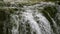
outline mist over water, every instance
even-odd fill
[[[9,13],[10,12],[6,13],[10,15],[8,16],[6,16],[6,20],[3,22],[3,26],[1,31],[4,32],[1,34],[60,34],[60,14],[59,16],[60,12],[60,5],[56,4],[52,2],[42,2],[32,5],[24,5],[19,7],[19,6],[15,4],[9,6],[15,8],[15,11],[12,12],[12,11]],[[7,19],[7,17],[8,17],[8,18]]]

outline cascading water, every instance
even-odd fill
[[[15,13],[11,14],[12,24],[13,22],[12,30],[12,34],[55,34],[51,32],[53,31],[52,30],[49,22],[46,17],[45,18],[41,11],[43,8],[45,6],[49,5],[49,3],[43,3],[39,4],[31,6],[23,6],[23,9],[22,7],[20,11],[16,11]],[[38,8],[39,9],[41,10],[39,12]],[[43,6],[41,7],[39,8],[39,6]],[[45,4],[46,5],[44,5],[44,4]],[[20,18],[19,19],[19,17],[20,17]]]
[[[10,18],[8,23],[4,23],[4,25],[3,30],[4,34],[59,34],[58,30],[59,30],[56,23],[58,21],[56,20],[57,21],[53,20],[57,18],[53,18],[50,14],[50,12],[45,12],[43,13],[44,8],[49,6],[50,7],[52,7],[51,9],[56,9],[54,8],[53,7],[54,5],[55,7],[55,3],[49,2],[41,2],[38,4],[32,5],[26,6],[28,5],[23,5],[22,7],[18,7],[16,4],[17,8],[16,6],[17,10],[18,11],[14,11],[14,12],[9,14]],[[44,13],[48,14],[47,15],[46,17]],[[48,19],[47,17],[48,15]],[[52,22],[52,26],[51,24]],[[11,6],[12,8],[12,5]],[[15,6],[14,5],[14,7],[15,7]],[[49,8],[47,8],[47,9],[48,9]],[[51,11],[51,13],[52,13],[52,12]],[[55,13],[54,14],[55,16]],[[56,14],[57,14],[57,13],[56,12]],[[60,17],[59,16],[59,18],[60,18]],[[8,20],[7,19],[7,21],[8,21]],[[50,23],[50,21],[51,21],[51,22]],[[7,24],[9,25],[6,25]],[[54,28],[55,28],[55,29],[54,30]]]

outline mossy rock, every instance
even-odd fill
[[[43,13],[44,12],[45,13],[49,13],[49,15],[53,18],[57,12],[57,10],[55,6],[48,6],[44,7]]]
[[[7,15],[4,11],[0,10],[0,21],[5,21],[7,19]]]

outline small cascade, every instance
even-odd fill
[[[51,30],[51,26],[50,23],[44,15],[43,16],[42,10],[43,10],[45,6],[49,6],[51,4],[52,7],[54,5],[50,3],[47,3],[41,2],[41,4],[31,5],[33,6],[24,6],[17,11],[16,11],[12,14],[11,15],[11,19],[10,17],[12,24],[13,22],[12,28],[11,32],[12,30],[12,34],[54,34],[52,28]],[[54,20],[51,18],[53,21],[54,24]],[[40,7],[41,6],[43,7]],[[49,15],[49,17],[50,17],[50,16]],[[48,26],[47,27],[47,25],[48,25]]]
[[[9,5],[8,8],[7,7],[4,7],[4,9],[7,8],[7,11],[5,11],[5,14],[6,12],[8,13],[9,15],[6,16],[6,20],[4,21],[3,26],[2,28],[4,28],[2,29],[4,33],[3,34],[59,34],[59,31],[60,29],[59,28],[60,28],[60,26],[59,25],[60,25],[60,23],[59,23],[60,21],[58,22],[58,20],[60,20],[60,16],[59,13],[60,13],[59,9],[60,9],[60,6],[59,5],[57,6],[54,2],[40,2],[40,3],[36,3],[36,4],[28,5],[27,3],[26,5],[19,5],[17,3],[15,4],[13,1],[12,4]],[[9,10],[9,12],[7,12]],[[58,6],[59,6],[59,7]],[[8,18],[7,18],[8,17]],[[58,23],[59,23],[59,24]]]

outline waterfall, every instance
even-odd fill
[[[58,24],[59,23],[58,20],[60,20],[60,15],[57,13],[60,13],[59,9],[58,8],[55,4],[56,3],[50,2],[41,2],[36,4],[30,5],[23,5],[22,8],[20,4],[20,8],[17,4],[14,4],[14,3],[10,5],[10,9],[8,10],[10,10],[12,6],[14,8],[12,10],[8,12],[9,14],[9,16],[5,16],[9,18],[5,18],[8,20],[5,20],[3,26],[4,24],[3,29],[3,34],[59,34],[59,29],[60,31],[59,27],[60,27]],[[60,8],[60,6],[58,4],[59,8]],[[57,20],[57,18],[58,18],[58,19]]]
[[[24,34],[51,34],[51,29],[49,22],[42,14],[42,13],[40,13],[38,11],[36,8],[35,10],[32,10],[28,8],[27,9],[25,9],[25,11],[23,12],[23,11],[21,11],[21,14],[18,15],[14,15],[13,14],[11,16],[12,17],[12,21],[15,21],[13,22],[13,27],[12,27],[12,34],[19,34],[18,32],[20,31],[17,30],[19,29],[19,24],[20,26],[23,30],[20,29],[22,31],[22,33],[20,32],[20,34],[23,34],[24,33]],[[30,27],[31,28],[31,31],[30,32],[28,28]],[[18,10],[16,13],[18,12],[18,13],[20,13]],[[19,17],[22,16],[21,19]],[[22,25],[20,23],[22,23]],[[24,30],[25,32],[23,32]],[[49,25],[47,26],[47,25]],[[25,7],[26,8],[26,7]],[[28,25],[29,24],[29,25]],[[23,27],[23,28],[22,27]]]
[[[11,20],[13,24],[12,28],[11,32],[12,30],[12,34],[53,34],[52,31],[50,24],[50,23],[44,15],[43,16],[42,10],[44,7],[45,6],[46,6],[50,4],[48,3],[44,2],[46,3],[41,2],[41,4],[37,4],[32,6],[23,6],[23,8],[21,8],[20,12],[19,10],[15,12],[12,14],[11,15]],[[39,6],[42,6],[42,7],[39,8]],[[40,11],[38,9],[42,9]],[[52,19],[52,18],[51,17],[51,19]],[[44,5],[44,6],[43,6],[43,5]]]

